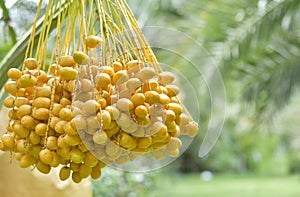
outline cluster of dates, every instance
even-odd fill
[[[71,177],[74,182],[78,183],[83,179],[90,176],[95,179],[101,177],[101,168],[113,164],[122,164],[132,161],[137,157],[151,154],[156,159],[162,159],[167,156],[174,157],[179,155],[182,143],[178,136],[183,135],[194,137],[198,131],[198,126],[186,113],[178,98],[180,90],[177,86],[172,84],[176,77],[170,72],[158,72],[153,68],[138,60],[124,61],[116,61],[107,66],[98,66],[97,62],[82,52],[74,52],[73,56],[61,56],[57,64],[51,65],[48,73],[40,69],[38,61],[33,58],[29,58],[24,61],[25,69],[21,70],[13,68],[8,71],[8,76],[11,80],[5,85],[4,90],[10,94],[4,101],[4,106],[10,108],[7,130],[1,138],[0,147],[1,151],[10,151],[19,162],[20,167],[25,168],[33,166],[41,172],[46,174],[50,172],[51,168],[60,167],[60,179],[65,180]],[[100,40],[92,36],[87,44],[91,47],[96,47]]]

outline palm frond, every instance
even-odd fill
[[[244,99],[254,105],[258,120],[263,120],[268,119],[285,104],[287,103],[293,91],[295,86],[299,85],[300,65],[300,60],[299,56],[300,50],[300,40],[296,36],[296,32],[299,27],[297,19],[300,5],[300,1],[294,0],[288,0],[284,1],[273,1],[268,4],[266,10],[263,14],[256,14],[252,17],[246,20],[241,26],[231,33],[227,41],[223,45],[223,50],[218,57],[218,62],[226,72],[230,73],[229,76],[234,76],[239,80],[241,80],[244,94]]]
[[[278,38],[278,42],[271,45],[269,51],[262,53],[263,57],[261,57],[259,62],[252,62],[255,64],[241,66],[240,71],[246,74],[244,80],[244,98],[249,102],[254,104],[258,119],[265,120],[263,119],[268,119],[273,116],[275,112],[285,105],[291,96],[295,89],[300,83],[300,59],[298,54],[300,53],[300,43],[290,42],[282,38]]]

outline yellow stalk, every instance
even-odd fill
[[[32,29],[32,31],[27,47],[25,54],[25,59],[29,57],[28,56],[29,51],[30,51],[30,54],[29,55],[32,56],[32,52],[34,44],[34,40],[36,28],[36,24],[38,20],[38,18],[40,11],[42,3],[42,0],[39,1],[41,2],[39,2],[37,10],[36,15]],[[26,69],[25,68],[25,64],[22,65],[22,70]]]
[[[51,14],[49,18],[49,21],[47,26],[46,37],[43,44],[44,51],[44,55],[43,59],[44,59],[42,66],[41,66],[43,70],[46,70],[46,66],[47,50],[47,46],[49,38],[50,31],[52,23],[53,17],[54,17],[55,9],[52,9]],[[51,2],[51,6],[53,3],[54,2]],[[50,2],[49,3],[50,5]]]
[[[82,16],[82,21],[83,37],[84,41],[87,37],[87,33],[86,20],[86,8],[85,1],[83,0],[81,0]],[[85,51],[88,55],[88,47],[85,47],[84,43],[82,46],[84,52]]]

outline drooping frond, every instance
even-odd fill
[[[299,77],[300,73],[300,39],[296,36],[300,26],[298,21],[300,1],[294,0],[288,0],[284,1],[273,1],[266,5],[266,9],[262,14],[258,13],[249,18],[230,34],[227,41],[220,47],[222,51],[218,57],[218,65],[223,66],[224,71],[241,82],[243,88],[242,92],[244,93],[243,98],[254,105],[258,120],[264,120],[268,119],[285,104],[286,104],[294,90],[295,86],[299,85],[300,79]]]

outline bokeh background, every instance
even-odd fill
[[[186,62],[177,56],[158,49],[155,51],[159,61],[172,65],[189,79],[197,94],[200,108],[200,132],[185,153],[173,163],[161,169],[147,173],[136,173],[121,171],[111,168],[105,168],[100,179],[92,182],[93,196],[117,196],[121,197],[150,196],[186,196],[190,197],[207,196],[300,196],[300,90],[300,0],[294,0],[188,0],[148,0],[138,1],[128,0],[141,27],[148,26],[159,26],[172,28],[187,34],[206,50],[210,56],[201,54],[190,43],[183,43],[187,55],[200,58],[198,63],[204,68],[211,66],[208,62],[213,60],[221,73],[224,82],[226,93],[226,116],[221,135],[213,149],[204,157],[199,157],[198,152],[208,128],[212,116],[211,99],[208,88],[205,84],[203,76],[193,75],[189,69]],[[38,1],[34,0],[0,0],[0,60],[5,61],[4,57],[8,54],[9,50],[17,43],[30,28],[33,22]],[[43,5],[44,9],[47,1]]]

